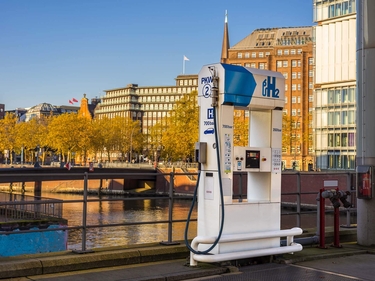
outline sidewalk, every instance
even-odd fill
[[[139,247],[118,247],[99,249],[89,253],[74,253],[70,251],[5,258],[0,258],[0,279],[33,276],[33,280],[43,279],[54,280],[71,280],[73,275],[75,280],[88,280],[92,281],[105,279],[110,280],[158,280],[162,281],[169,280],[185,280],[210,276],[217,276],[238,271],[243,266],[250,265],[249,261],[242,261],[246,263],[241,266],[241,261],[229,263],[212,264],[200,263],[195,267],[189,267],[189,252],[182,242],[180,245],[170,245],[150,244]],[[343,242],[341,247],[331,247],[327,244],[326,248],[322,249],[314,245],[304,246],[302,251],[291,254],[276,256],[270,266],[287,265],[319,260],[324,263],[325,259],[365,254],[375,254],[375,248],[359,246],[354,242]],[[356,230],[345,231],[350,233]]]

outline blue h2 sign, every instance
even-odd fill
[[[213,119],[214,117],[214,109],[212,108],[208,108],[207,111],[207,119]]]
[[[276,88],[276,77],[273,77],[269,76],[263,81],[262,86],[262,96],[266,97],[279,98],[279,89]]]

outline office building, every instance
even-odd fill
[[[316,168],[321,169],[355,169],[356,143],[356,7],[355,0],[333,0],[327,1],[313,0],[314,21],[318,24],[315,27],[315,45],[314,49],[315,65],[314,116],[314,144],[316,159]]]
[[[197,83],[198,75],[178,75],[176,79],[176,86],[140,86],[137,84],[129,84],[125,87],[105,90],[105,94],[101,99],[101,103],[99,103],[95,110],[95,118],[101,118],[104,116],[111,118],[118,116],[126,117],[140,121],[143,135],[149,136],[150,128],[164,118],[168,116],[168,112],[172,109],[174,104],[185,94],[191,93],[193,91],[197,91]]]

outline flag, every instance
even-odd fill
[[[65,168],[69,170],[70,170],[72,166],[71,165],[69,161],[67,164],[66,162]]]
[[[72,100],[74,102],[78,102],[78,99],[77,101],[74,97]]]
[[[184,54],[184,61],[189,61],[189,60]]]
[[[74,104],[73,103],[70,99],[69,102],[70,104]]]

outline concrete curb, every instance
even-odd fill
[[[142,264],[164,261],[183,259],[187,260],[190,253],[184,243],[176,245],[163,245],[154,243],[135,247],[115,247],[94,249],[95,251],[84,253],[76,253],[68,251],[53,253],[29,255],[14,257],[0,258],[0,278],[12,278],[46,274],[66,272],[118,266]],[[374,253],[365,248],[354,246],[347,246],[337,249],[318,249],[312,246],[304,246],[303,251],[292,254],[285,254],[278,258],[276,257],[275,262],[288,264],[317,259],[323,259],[340,256]],[[222,274],[228,271],[228,267],[201,263],[198,271],[188,267],[182,268],[180,273],[187,276],[185,279],[202,277],[211,275]],[[339,238],[343,241],[351,240],[346,238],[352,238],[354,232],[351,230],[342,232]],[[151,280],[166,280],[165,277],[158,276]],[[325,241],[330,241],[331,237],[329,231]],[[184,280],[182,279],[172,279],[169,280]]]
[[[126,265],[138,264],[166,260],[180,259],[189,257],[189,252],[185,245],[174,245],[172,246],[155,246],[133,249],[113,250],[109,251],[103,250],[99,250],[96,252],[76,254],[72,252],[59,253],[53,256],[34,255],[40,257],[29,258],[21,257],[13,258],[8,261],[2,261],[0,264],[0,278],[7,278],[22,277],[34,275],[57,273],[80,270]]]

